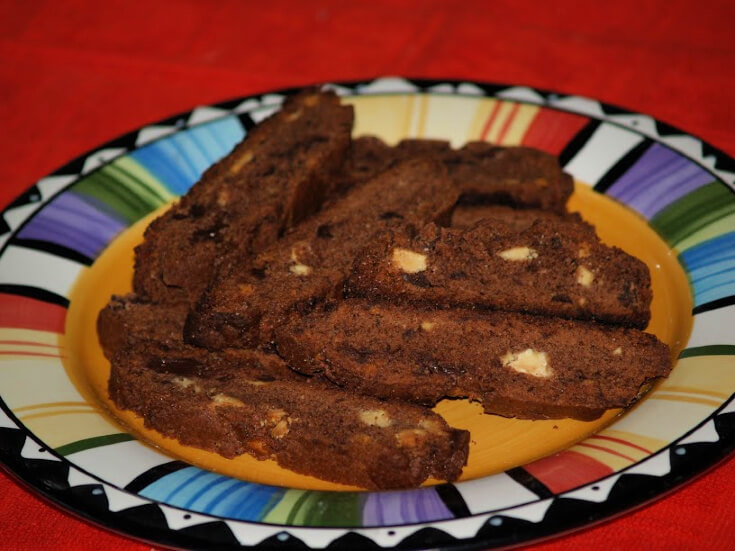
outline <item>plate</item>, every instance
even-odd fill
[[[731,158],[697,139],[651,118],[580,97],[560,95],[524,87],[465,82],[388,79],[328,85],[356,107],[356,134],[374,133],[393,143],[403,137],[445,138],[457,146],[473,138],[509,145],[525,144],[554,153],[577,182],[574,205],[596,225],[604,239],[642,250],[657,282],[654,330],[679,353],[673,373],[625,415],[610,414],[600,426],[587,426],[533,450],[525,443],[513,447],[517,455],[489,466],[485,460],[462,481],[405,491],[361,492],[261,472],[259,465],[245,463],[234,478],[222,474],[222,465],[172,450],[204,469],[167,455],[134,436],[148,436],[120,425],[96,391],[92,373],[100,373],[84,350],[94,349],[95,337],[83,330],[96,315],[89,281],[125,279],[120,263],[146,219],[189,188],[207,167],[226,154],[253,126],[278,109],[291,90],[262,94],[197,109],[143,128],[92,151],[37,182],[3,212],[0,259],[0,460],[18,477],[65,508],[103,526],[149,542],[186,548],[209,547],[355,548],[497,547],[532,540],[588,525],[640,505],[680,485],[728,455],[735,447],[735,340],[727,322],[735,317],[735,197]]]

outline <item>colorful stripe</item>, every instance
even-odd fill
[[[529,126],[521,142],[524,146],[536,148],[558,156],[571,140],[586,126],[589,121],[587,117],[553,109],[541,108]]]
[[[63,335],[66,315],[66,309],[58,305],[27,297],[16,295],[0,293],[0,328],[8,328],[29,329],[38,331],[55,332]]]
[[[670,204],[713,180],[712,175],[695,163],[667,147],[660,144],[653,144],[606,192],[639,212],[646,218],[650,218]]]
[[[193,127],[184,132],[179,132],[168,137],[158,140],[132,152],[130,156],[166,187],[167,192],[174,195],[183,195],[201,176],[206,169],[226,155],[245,137],[245,131],[237,117],[228,117]]]
[[[735,231],[704,242],[685,251],[680,256],[680,260],[687,270],[694,292],[694,303],[695,307],[735,295]]]
[[[546,458],[541,459],[526,465],[523,468],[552,492],[558,494],[572,489],[602,478],[613,473],[614,469],[595,459],[577,451],[567,450]]]

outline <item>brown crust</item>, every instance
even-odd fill
[[[196,302],[222,260],[241,259],[261,250],[278,238],[281,232],[315,211],[334,187],[334,174],[342,165],[350,140],[353,112],[351,106],[341,106],[334,93],[309,90],[287,100],[280,111],[253,129],[229,155],[206,171],[199,182],[176,204],[147,228],[144,243],[136,249],[134,289],[138,295],[154,302]]]
[[[533,419],[569,416],[585,419],[606,409],[629,406],[637,397],[642,385],[652,379],[668,375],[671,365],[668,347],[652,335],[631,329],[598,325],[593,323],[498,312],[481,312],[469,310],[434,310],[409,306],[377,305],[358,300],[345,300],[327,311],[315,313],[278,331],[276,341],[279,354],[295,369],[307,374],[323,373],[336,384],[365,394],[432,405],[443,397],[467,397],[481,402],[487,412]],[[549,372],[536,376],[513,369],[532,369],[529,356],[544,352]]]
[[[419,407],[401,403],[390,403],[351,393],[316,382],[273,379],[270,369],[255,353],[251,362],[228,367],[226,361],[217,363],[217,354],[204,356],[198,369],[188,369],[184,375],[166,366],[182,365],[170,357],[167,362],[158,364],[145,354],[122,353],[114,357],[109,388],[111,397],[119,407],[132,410],[144,417],[146,425],[185,444],[213,451],[230,458],[247,453],[259,459],[273,459],[283,467],[327,480],[374,489],[391,489],[416,487],[429,477],[447,480],[458,478],[468,458],[469,432],[450,428],[439,415]]]
[[[649,323],[652,294],[648,269],[644,263],[619,249],[602,244],[590,226],[574,215],[563,217],[539,217],[528,227],[520,231],[497,220],[485,220],[466,230],[460,230],[427,225],[415,236],[398,228],[386,233],[357,259],[346,288],[349,295],[378,300],[417,302],[444,308],[455,306],[478,307],[580,319],[590,319],[642,328]],[[407,273],[396,264],[395,251],[412,251],[425,257],[425,269],[415,273]]]
[[[430,221],[446,218],[458,196],[440,163],[429,159],[417,159],[404,162],[357,187],[287,234],[279,241],[256,257],[249,269],[238,266],[214,281],[188,319],[184,338],[197,345],[217,349],[230,346],[243,347],[268,344],[272,339],[273,328],[284,323],[294,313],[305,314],[324,299],[338,296],[356,255],[379,233],[398,224],[413,223],[420,225]]]

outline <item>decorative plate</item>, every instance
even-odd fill
[[[367,82],[328,85],[356,107],[356,134],[373,133],[392,143],[403,137],[445,138],[457,145],[472,139],[540,148],[556,155],[578,183],[572,204],[597,226],[603,239],[642,251],[654,277],[654,320],[649,328],[679,353],[672,375],[623,416],[613,412],[595,427],[549,422],[526,422],[565,434],[532,449],[526,442],[493,454],[477,445],[462,481],[394,492],[361,492],[278,475],[245,463],[235,469],[236,479],[176,459],[134,437],[106,408],[102,367],[93,365],[95,343],[92,274],[129,273],[131,240],[152,213],[186,191],[207,167],[223,156],[257,123],[275,111],[291,90],[254,96],[205,107],[147,126],[90,152],[37,182],[2,213],[0,234],[0,459],[16,476],[63,507],[98,524],[136,538],[177,547],[232,549],[252,546],[293,549],[480,547],[506,546],[582,527],[635,507],[677,487],[725,457],[735,446],[735,337],[729,323],[735,316],[735,163],[722,152],[661,122],[588,99],[515,86],[388,78]],[[221,472],[221,464],[173,449],[178,455]],[[451,417],[451,405],[440,411]]]

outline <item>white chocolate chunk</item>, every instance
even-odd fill
[[[202,388],[196,383],[187,377],[182,377],[181,376],[172,378],[172,382],[181,388],[191,388],[198,393],[202,392]]]
[[[497,255],[505,260],[512,261],[525,261],[532,260],[538,257],[537,251],[528,247],[522,246],[520,247],[515,247],[502,251]]]
[[[423,331],[429,332],[433,330],[437,323],[428,321],[423,321],[420,326]]]
[[[361,422],[369,426],[376,426],[380,428],[386,428],[392,426],[392,420],[386,411],[381,409],[374,410],[362,410],[359,415]]]
[[[405,249],[401,248],[394,248],[392,256],[392,262],[396,267],[405,273],[412,274],[423,272],[427,269],[426,255]]]
[[[213,395],[212,400],[215,405],[223,405],[239,407],[244,407],[245,405],[242,401],[233,397],[223,394],[218,394],[214,396]]]
[[[546,378],[550,376],[552,372],[545,352],[540,352],[529,348],[521,352],[509,352],[500,358],[502,366],[509,367],[518,372],[528,374],[537,377]]]
[[[289,271],[294,274],[300,276],[305,276],[309,275],[312,271],[311,267],[301,263],[297,263],[290,266]]]
[[[585,287],[589,287],[594,280],[594,275],[589,269],[584,266],[579,266],[576,273],[577,277],[577,283]]]
[[[613,355],[618,356],[622,355],[622,349],[621,347],[617,347],[612,353]]]

